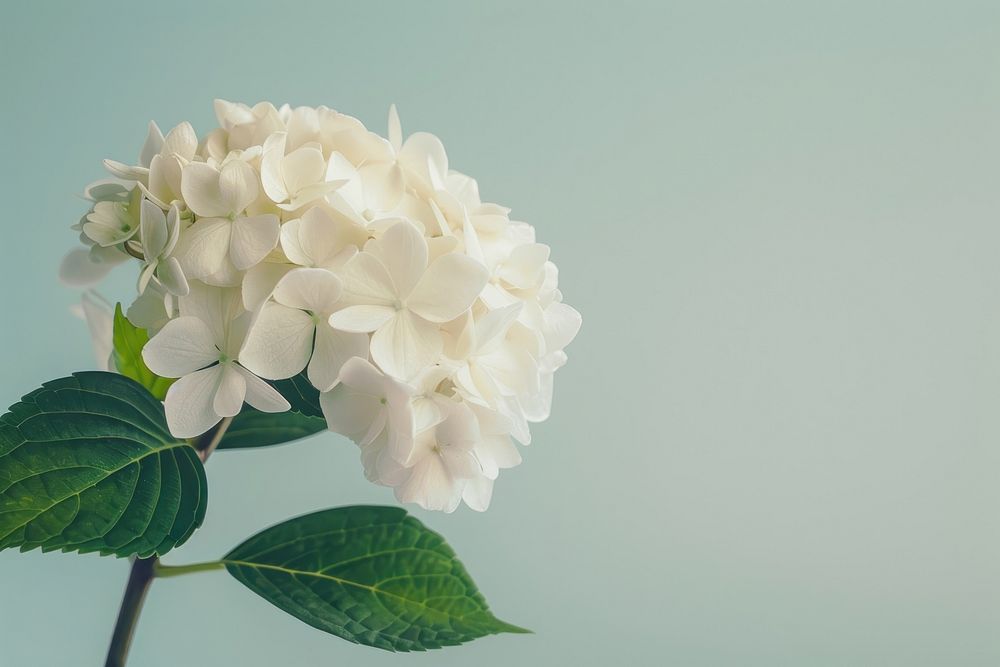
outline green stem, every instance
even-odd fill
[[[223,569],[226,564],[222,561],[210,561],[185,565],[173,566],[165,565],[158,562],[154,565],[153,574],[154,578],[164,578],[214,570]]]
[[[175,575],[183,573],[176,570],[211,565],[206,563],[193,566],[179,566],[175,568],[159,565],[157,557],[134,559],[107,655],[105,667],[124,667],[143,605],[150,585],[155,576],[173,576],[169,574],[160,574],[164,570],[175,570]],[[192,442],[202,462],[206,461],[218,445],[233,419],[227,418]],[[214,567],[223,567],[223,563],[217,562]],[[212,569],[207,566],[200,569]]]

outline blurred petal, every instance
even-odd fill
[[[105,277],[114,266],[126,260],[128,256],[114,248],[114,252],[121,257],[108,255],[109,260],[105,260],[103,255],[97,255],[85,248],[77,248],[69,252],[62,260],[59,271],[59,277],[62,282],[73,287],[85,287],[95,284]]]

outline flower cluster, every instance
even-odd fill
[[[126,312],[129,319],[152,334],[142,354],[151,371],[176,380],[164,399],[168,424],[175,437],[194,437],[240,412],[244,403],[264,412],[288,411],[290,405],[269,382],[303,373],[319,391],[328,428],[357,443],[368,479],[394,488],[399,501],[452,512],[462,501],[477,511],[487,509],[499,470],[521,462],[513,440],[529,444],[529,424],[549,417],[554,372],[567,361],[563,349],[580,329],[580,315],[562,300],[548,246],[536,242],[533,226],[510,220],[508,208],[481,201],[476,180],[450,169],[443,144],[431,133],[414,133],[404,140],[395,108],[390,109],[387,139],[367,130],[359,120],[324,107],[248,106],[219,100],[215,103],[219,126],[200,140],[190,124],[183,122],[165,135],[152,123],[137,165],[104,161],[113,178],[93,184],[85,192],[94,205],[77,227],[85,247],[68,254],[62,269],[65,280],[81,285],[96,282],[113,266],[134,257],[140,264],[136,298]]]

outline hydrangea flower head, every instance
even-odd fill
[[[219,126],[200,139],[187,122],[163,134],[153,122],[136,164],[105,160],[112,177],[94,184],[85,191],[93,206],[76,228],[85,247],[68,254],[60,273],[66,282],[79,286],[94,285],[112,268],[131,259],[138,261],[137,298],[127,309],[129,319],[152,335],[142,354],[152,372],[175,379],[164,400],[169,428],[176,437],[195,437],[248,405],[265,412],[288,411],[289,403],[270,382],[303,374],[317,388],[328,427],[356,442],[367,478],[394,489],[399,501],[450,512],[463,502],[479,512],[487,509],[499,471],[522,462],[515,442],[530,443],[529,423],[549,417],[554,373],[567,361],[564,349],[579,331],[581,316],[563,301],[549,247],[536,241],[534,227],[509,219],[510,209],[481,200],[477,181],[450,168],[444,145],[435,135],[419,132],[404,138],[395,106],[390,109],[387,138],[370,131],[359,120],[325,107],[251,106],[219,100],[215,106]]]

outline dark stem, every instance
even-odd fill
[[[145,598],[154,575],[154,569],[155,557],[143,559],[134,559],[131,570],[112,637],[105,667],[124,667],[138,620]]]
[[[198,450],[200,459],[204,463],[215,450],[220,443],[224,435],[233,419],[232,417],[228,417],[221,420],[217,425],[201,436],[198,439],[194,446]]]
[[[129,576],[114,629],[106,661],[105,667],[124,667],[144,602],[148,591],[154,577],[157,558],[155,556],[148,558],[137,558],[133,560]],[[206,461],[221,441],[233,418],[225,418],[220,423],[192,442],[202,462]]]

